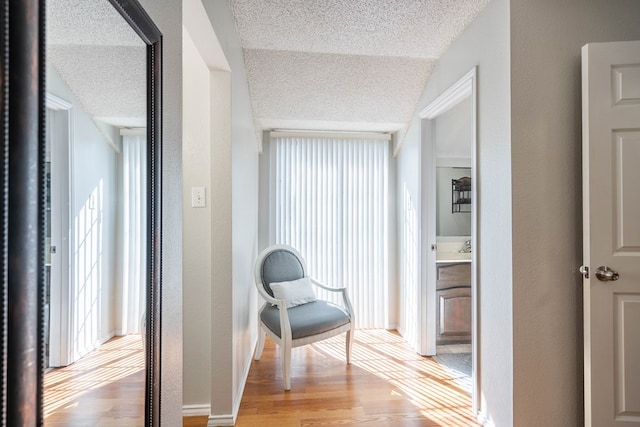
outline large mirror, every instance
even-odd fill
[[[2,86],[2,242],[2,280],[0,312],[2,335],[1,411],[8,425],[48,425],[48,418],[58,409],[81,405],[82,399],[70,398],[69,393],[51,387],[71,375],[50,376],[62,367],[80,364],[93,351],[106,345],[105,353],[80,370],[88,375],[110,351],[120,362],[107,384],[131,376],[138,384],[139,401],[124,418],[134,418],[150,426],[160,423],[160,312],[161,290],[160,262],[161,248],[161,33],[136,0],[50,0],[45,11],[43,2],[2,0],[2,18],[2,70],[0,77],[20,75],[20,79],[0,79]],[[87,419],[85,414],[55,421],[51,425],[96,425],[110,420]],[[102,377],[86,382],[86,389],[98,387]],[[135,337],[125,342],[116,339],[123,336]]]

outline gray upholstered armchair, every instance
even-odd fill
[[[263,351],[266,335],[273,339],[280,347],[285,390],[291,390],[290,371],[291,349],[325,339],[346,332],[346,363],[350,364],[351,345],[354,332],[354,316],[346,288],[336,288],[325,286],[307,275],[306,265],[302,257],[294,248],[284,245],[274,245],[266,249],[258,256],[255,267],[255,280],[258,291],[265,301],[259,312],[259,322],[260,326],[258,342],[255,354],[255,360],[259,360]],[[343,300],[342,307],[323,300],[316,299],[313,286],[342,294]]]

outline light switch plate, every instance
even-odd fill
[[[192,207],[197,208],[206,206],[205,189],[205,187],[192,187]]]

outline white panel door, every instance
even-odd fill
[[[640,41],[588,44],[582,48],[583,134],[583,172],[584,266],[588,267],[588,277],[584,278],[585,381],[585,417],[587,426],[600,427],[640,426]]]
[[[71,346],[69,324],[71,314],[70,309],[70,264],[69,253],[71,232],[70,227],[69,201],[70,169],[70,136],[71,104],[47,92],[46,99],[46,141],[50,164],[50,184],[49,203],[50,213],[50,241],[47,249],[49,253],[50,267],[49,321],[49,353],[48,366],[53,367],[65,366],[71,363]]]

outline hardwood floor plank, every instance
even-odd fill
[[[292,388],[290,392],[284,392],[278,347],[268,339],[260,361],[253,361],[245,389],[236,425],[241,427],[273,425],[284,426],[335,426],[346,425],[369,426],[438,426],[455,427],[478,426],[471,411],[471,397],[455,383],[446,371],[433,359],[417,355],[396,332],[380,330],[360,330],[356,332],[351,365],[345,365],[344,348],[344,337],[336,337],[301,348],[294,349],[292,354],[291,379]]]
[[[287,426],[296,427],[319,426],[425,426],[458,427],[477,426],[470,408],[470,398],[435,360],[417,355],[396,332],[360,329],[356,332],[351,365],[345,365],[343,336],[293,350],[292,358],[292,391],[284,392],[278,347],[268,339],[261,360],[252,363],[241,404],[236,426]],[[144,407],[144,363],[139,337],[131,336],[111,340],[91,355],[66,368],[51,370],[45,377],[45,426],[141,426]],[[206,427],[208,416],[183,418],[184,427]]]
[[[140,335],[130,335],[113,338],[93,352],[67,367],[52,369],[44,375],[44,426],[49,427],[82,427],[87,426],[116,427],[142,426],[144,424],[145,364]]]
[[[207,426],[208,418],[208,416],[189,416],[183,418],[183,427],[203,427]]]

